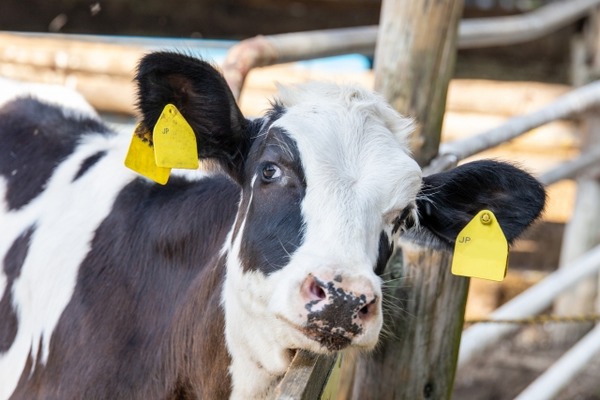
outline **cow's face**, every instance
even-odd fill
[[[245,163],[242,198],[228,253],[229,262],[227,299],[236,295],[245,313],[260,315],[272,315],[275,323],[272,332],[289,349],[308,349],[319,352],[339,350],[349,346],[372,348],[376,343],[382,323],[380,278],[375,274],[376,266],[386,263],[391,253],[392,232],[402,217],[412,214],[416,195],[421,185],[421,172],[415,161],[408,156],[406,139],[411,127],[410,121],[394,113],[377,95],[355,88],[313,84],[284,91],[270,116],[262,121]]]
[[[439,238],[439,242],[451,246],[461,229],[482,209],[493,210],[509,242],[521,233],[540,213],[544,204],[544,190],[537,181],[523,171],[506,164],[488,161],[469,163],[450,171],[421,178],[421,171],[408,154],[407,137],[411,130],[410,120],[400,116],[378,96],[354,86],[311,84],[282,91],[276,104],[266,117],[248,122],[242,115],[222,76],[206,63],[186,56],[169,53],[153,53],[143,59],[138,70],[139,102],[143,125],[148,129],[154,126],[165,104],[174,103],[193,128],[197,140],[199,157],[212,160],[240,185],[242,191],[237,216],[221,253],[228,260],[222,300],[225,311],[227,347],[232,358],[234,388],[253,387],[255,375],[247,373],[249,367],[279,377],[288,367],[292,350],[299,349],[327,352],[353,347],[369,349],[375,345],[382,323],[381,282],[376,273],[383,270],[392,252],[393,235],[417,217],[424,236]],[[237,398],[257,397],[237,392]]]

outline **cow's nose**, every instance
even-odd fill
[[[345,277],[341,275],[335,275],[331,277],[319,277],[309,273],[301,287],[301,292],[309,317],[317,318],[329,323],[333,326],[342,327],[355,335],[363,329],[362,325],[378,314],[378,297],[375,293],[373,283],[367,277]],[[350,325],[355,325],[348,330]]]

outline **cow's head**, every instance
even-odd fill
[[[514,167],[494,162],[473,163],[450,172],[422,178],[420,168],[410,155],[407,139],[412,130],[411,120],[399,115],[377,95],[359,87],[313,83],[290,88],[281,88],[278,98],[264,117],[249,121],[242,116],[223,78],[207,63],[182,55],[155,52],[141,62],[138,75],[142,123],[151,129],[166,103],[175,104],[193,128],[197,136],[199,157],[214,159],[242,188],[237,216],[224,248],[227,258],[227,276],[224,292],[228,343],[232,352],[250,337],[264,343],[264,352],[286,349],[306,349],[318,352],[336,351],[351,346],[369,349],[376,345],[382,322],[381,273],[392,252],[394,236],[419,224],[449,244],[470,219],[483,208],[492,208],[510,240],[535,219],[544,205],[544,191],[535,180]]]

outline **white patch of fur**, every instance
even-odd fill
[[[72,155],[59,165],[50,179],[45,190],[31,202],[18,210],[0,215],[0,226],[4,227],[0,246],[0,260],[4,257],[10,245],[24,230],[33,225],[35,229],[20,276],[13,284],[12,293],[13,306],[17,314],[18,328],[16,338],[8,351],[0,355],[0,374],[2,381],[0,388],[0,399],[8,398],[16,386],[30,352],[37,362],[46,363],[51,336],[63,311],[69,302],[74,291],[79,265],[88,252],[95,230],[109,213],[117,193],[136,176],[122,165],[129,138],[121,135],[117,136],[88,135]],[[83,161],[99,151],[108,151],[106,155],[77,180],[72,182]]]
[[[222,300],[227,320],[225,329],[226,341],[232,360],[230,370],[233,386],[232,399],[263,399],[270,398],[278,377],[286,371],[290,361],[287,352],[279,344],[272,340],[272,323],[262,324],[266,320],[273,318],[264,314],[266,310],[263,293],[266,293],[262,277],[256,273],[242,274],[240,258],[236,255],[240,252],[243,231],[246,224],[246,218],[240,224],[239,234],[228,247],[227,272],[223,293]],[[252,202],[253,197],[251,192],[247,208],[236,216],[236,220],[247,214]],[[251,184],[253,189],[257,176],[253,176]],[[231,240],[233,232],[233,228],[227,237]],[[248,340],[253,341],[250,346]]]
[[[92,117],[97,117],[97,113],[85,99],[81,94],[65,86],[57,85],[23,82],[4,78],[0,78],[0,108],[6,103],[15,99],[25,97],[29,97],[37,99],[48,104],[60,106],[64,115],[69,118]]]
[[[298,329],[306,323],[306,311],[300,293],[302,284],[310,273],[318,277],[340,274],[345,281],[357,281],[373,289],[373,294],[381,298],[381,280],[372,272],[377,259],[381,231],[390,231],[390,216],[397,214],[414,201],[421,184],[421,171],[416,162],[409,156],[408,137],[412,130],[412,121],[399,115],[377,95],[357,87],[341,87],[337,85],[314,83],[290,89],[282,89],[280,100],[287,110],[273,125],[285,129],[297,143],[307,182],[307,191],[301,207],[306,227],[304,244],[294,252],[288,265],[266,277],[258,272],[242,273],[240,256],[241,234],[237,237],[228,249],[227,272],[223,299],[225,311],[227,344],[233,360],[230,369],[233,382],[233,398],[268,398],[290,363],[289,349],[304,349],[322,353],[327,351],[318,343],[307,337]],[[372,349],[376,344],[382,323],[381,308],[378,315],[372,319],[366,331],[352,342],[354,348]],[[253,222],[244,220],[240,232],[246,224]]]

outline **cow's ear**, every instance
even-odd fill
[[[208,63],[189,56],[168,52],[157,52],[146,55],[139,63],[136,78],[138,89],[138,107],[141,114],[141,124],[151,132],[164,108],[168,104],[174,104],[192,128],[196,136],[199,158],[215,158],[234,175],[239,175],[244,158],[249,148],[250,140],[247,130],[248,122],[242,115],[230,90],[222,75]]]
[[[508,241],[512,241],[540,215],[544,208],[546,196],[543,186],[529,174],[509,164],[488,160],[468,163],[449,171],[425,177],[417,201],[420,225],[429,230],[449,245],[453,245],[458,234],[475,215],[484,208],[490,210],[495,214]]]

